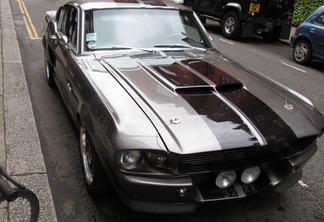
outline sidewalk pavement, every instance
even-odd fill
[[[19,48],[17,36],[13,21],[9,0],[0,0],[0,162],[14,178],[36,193],[40,202],[40,217],[39,221],[57,221],[56,214],[43,157],[41,150],[39,138],[36,126],[29,93],[27,86]],[[0,217],[5,213],[6,207],[4,203],[0,205]]]

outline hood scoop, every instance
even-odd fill
[[[191,86],[179,87],[175,89],[175,92],[179,94],[186,95],[209,95],[215,93],[216,91],[219,93],[232,93],[242,89],[244,87],[242,83],[230,83],[226,84],[218,85],[216,87],[210,86]]]
[[[216,91],[220,93],[233,92],[240,90],[243,88],[243,84],[241,83],[226,83],[228,84],[217,85],[216,87]]]
[[[215,88],[211,86],[190,86],[186,87],[180,87],[175,89],[175,92],[179,94],[192,95],[192,94],[199,95],[209,95],[215,92]]]

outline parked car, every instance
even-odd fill
[[[294,9],[294,0],[184,0],[185,5],[195,11],[203,22],[205,22],[207,18],[215,20],[220,22],[223,35],[227,38],[232,39],[237,39],[240,37],[251,37],[256,32],[260,32],[264,40],[269,41],[276,41],[280,39],[289,39],[290,35],[292,17]]]
[[[302,64],[306,64],[310,62],[314,58],[324,61],[324,5],[314,11],[313,13],[297,26],[295,33],[291,38],[291,43],[290,43],[293,48],[293,58],[296,63]]]
[[[111,189],[110,184],[126,205],[135,210],[149,212],[189,212],[195,210],[198,205],[208,202],[239,199],[268,190],[279,192],[293,186],[302,177],[302,168],[317,149],[316,143],[324,130],[324,118],[308,99],[296,92],[227,58],[219,52],[195,13],[186,7],[167,0],[133,1],[101,0],[81,0],[67,3],[56,11],[47,11],[43,25],[43,41],[45,66],[47,83],[51,86],[55,84],[80,134],[80,154],[85,183],[89,192],[95,195]]]

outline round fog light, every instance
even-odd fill
[[[261,171],[259,167],[252,167],[254,168],[249,168],[244,170],[241,176],[241,181],[246,184],[248,184],[252,183],[257,180],[260,175]]]
[[[188,188],[180,188],[178,191],[179,195],[181,196],[185,196],[188,192]]]
[[[215,182],[217,187],[224,189],[229,187],[235,182],[236,176],[235,172],[233,171],[227,171],[219,173],[217,177]]]

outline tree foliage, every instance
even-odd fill
[[[297,25],[302,21],[307,18],[307,16],[311,14],[314,10],[318,8],[319,6],[324,5],[324,0],[295,0],[295,7],[293,17],[293,22],[292,20],[293,25]]]

